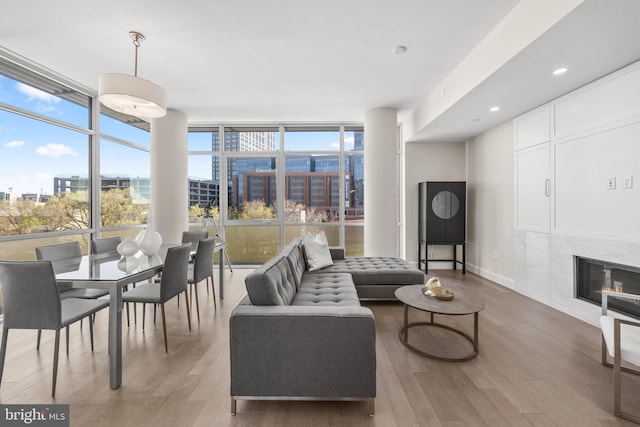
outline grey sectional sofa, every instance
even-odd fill
[[[401,266],[398,273],[409,272],[398,260],[385,264],[382,258],[353,263],[343,257],[344,252],[333,250],[334,265],[312,273],[306,271],[302,242],[298,239],[284,249],[281,253],[258,268],[244,279],[248,294],[233,311],[230,318],[231,394],[232,413],[236,413],[236,400],[241,399],[272,400],[370,400],[370,414],[374,415],[374,399],[376,395],[376,364],[374,316],[370,309],[361,306],[356,281],[360,281],[367,297],[389,296],[382,292],[373,292],[368,289],[376,284],[399,287],[398,280],[392,277],[389,268],[394,262]],[[424,282],[424,275],[420,272],[420,283]],[[390,283],[377,283],[383,280]]]

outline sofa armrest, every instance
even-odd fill
[[[332,259],[333,260],[341,260],[345,259],[345,252],[344,248],[338,247],[332,247],[330,248],[329,248]]]
[[[241,303],[233,312],[230,321],[231,397],[271,397],[370,398],[376,395],[376,362],[374,317],[371,311],[365,307],[254,306]]]

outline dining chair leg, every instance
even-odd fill
[[[1,384],[3,373],[5,360],[7,343],[8,335],[8,328],[3,328],[2,342],[0,346],[0,384]]]
[[[145,317],[146,307],[146,303],[143,303],[142,314],[142,327],[143,331],[145,327]]]
[[[41,334],[42,330],[39,329],[38,331],[37,340],[37,351],[39,351],[41,339]]]
[[[209,279],[211,279],[211,287],[214,305],[214,309],[217,309],[216,303],[215,288],[215,284],[213,276],[209,276],[211,277],[207,277],[207,286],[209,282]]]
[[[52,393],[52,397],[55,397],[56,384],[57,380],[58,361],[59,353],[60,330],[61,329],[56,329],[55,336],[54,358],[53,365],[53,370]]]
[[[164,304],[163,302],[161,305],[161,312],[163,328],[164,341],[165,345],[165,352],[168,353],[167,333],[166,330],[166,322]]]
[[[156,322],[157,307],[157,304],[154,304],[154,326]]]
[[[134,325],[137,325],[137,306],[135,302],[133,303],[134,319]],[[136,287],[136,282],[132,283],[132,288],[135,289]]]
[[[185,303],[187,312],[187,316],[189,328],[190,332],[191,330],[191,322],[190,313],[189,300],[185,289]]]
[[[93,353],[94,349],[94,339],[93,328],[93,324],[89,319],[89,328],[90,336],[91,350]]]
[[[127,326],[129,329],[130,325],[130,318],[129,307],[129,303],[125,303],[126,308]]]
[[[67,325],[66,328],[66,352],[68,355],[69,351],[69,335],[70,337],[69,330],[69,325]]]
[[[197,288],[197,283],[195,283],[191,286],[193,286],[193,290],[195,294],[196,307],[197,317],[198,323],[200,323],[199,309],[199,302]]]

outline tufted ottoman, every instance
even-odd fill
[[[395,296],[395,290],[402,286],[420,284],[425,284],[425,274],[412,266],[404,259],[389,257],[354,257],[344,258],[344,252],[340,249],[332,249],[333,265],[314,272],[305,272],[305,278],[317,275],[344,273],[350,274],[353,280],[360,300],[397,300]]]

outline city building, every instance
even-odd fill
[[[148,204],[150,200],[151,189],[150,188],[150,179],[145,177],[137,177],[133,178],[124,176],[101,175],[101,191],[107,191],[113,189],[125,189],[130,191],[133,203]],[[219,196],[219,184],[215,181],[190,178],[188,180],[189,207],[198,204],[202,207],[211,201],[217,201]],[[64,194],[81,191],[88,191],[89,181],[87,177],[77,176],[54,176],[53,192],[57,196],[64,196]],[[31,195],[30,199],[36,200],[37,195]],[[44,196],[39,197],[45,201]]]
[[[100,187],[102,191],[107,191],[113,189],[128,189],[132,198],[132,203],[148,204],[151,198],[150,179],[143,177],[137,177],[101,175],[101,183]],[[64,175],[54,177],[53,182],[53,194],[59,197],[66,195],[64,194],[89,190],[89,180],[87,176],[77,176],[79,175],[65,176]]]

